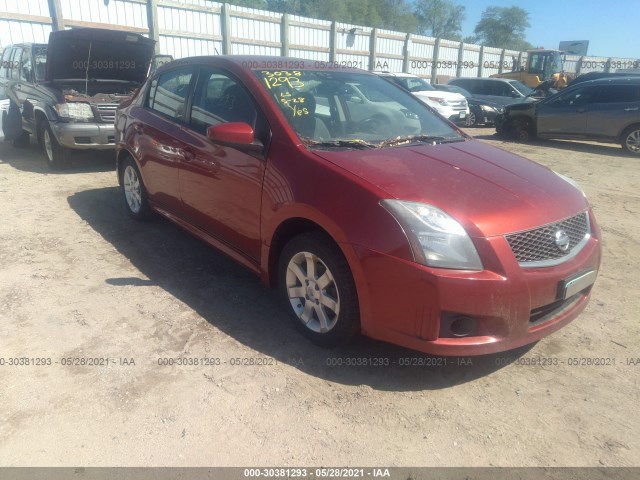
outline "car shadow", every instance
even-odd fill
[[[472,381],[496,371],[522,355],[529,347],[503,354],[474,357],[436,357],[366,338],[360,338],[348,346],[328,350],[315,346],[299,333],[279,303],[276,292],[263,285],[257,276],[168,221],[158,218],[142,224],[131,219],[127,214],[118,187],[109,187],[78,192],[67,198],[69,205],[89,225],[133,264],[148,280],[131,277],[105,279],[106,284],[118,286],[142,286],[157,285],[191,308],[207,321],[237,341],[262,354],[293,366],[310,375],[348,385],[368,385],[377,390],[406,391],[446,388]]]
[[[0,141],[0,163],[5,163],[18,170],[33,173],[60,175],[78,173],[87,173],[115,171],[115,154],[113,150],[76,150],[70,152],[72,164],[69,168],[62,170],[53,170],[49,168],[37,143],[32,139],[31,143],[27,147],[21,148],[16,148],[12,146],[10,142]]]
[[[550,148],[561,150],[567,150],[575,152],[590,153],[601,155],[622,157],[627,158],[632,158],[619,144],[607,143],[600,144],[586,143],[581,141],[546,139],[535,139],[525,143],[528,145]],[[502,138],[494,134],[490,135],[474,135],[474,139],[499,141],[507,143],[520,143],[524,145],[524,143],[513,140]]]

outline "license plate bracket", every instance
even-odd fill
[[[597,276],[597,270],[589,270],[587,271],[581,272],[560,282],[558,286],[558,297],[563,300],[569,298],[593,284]]]

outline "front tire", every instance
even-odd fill
[[[623,134],[621,144],[624,150],[629,153],[635,156],[640,156],[640,125],[635,125],[626,129]]]
[[[130,157],[123,160],[120,172],[120,182],[122,194],[127,210],[132,218],[139,221],[147,219],[150,214],[150,210],[147,193],[138,168],[134,161]]]
[[[70,164],[70,152],[59,144],[48,122],[44,121],[40,123],[38,131],[39,142],[42,148],[43,154],[48,166],[53,170],[60,170],[69,168]]]
[[[279,272],[278,279],[280,296],[295,326],[311,341],[323,347],[334,347],[348,343],[360,330],[359,310],[357,293],[354,281],[346,261],[338,247],[326,236],[316,233],[305,233],[289,241],[281,252],[279,263]]]

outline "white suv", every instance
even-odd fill
[[[423,102],[434,109],[440,114],[454,123],[459,123],[464,124],[469,112],[469,107],[466,99],[462,94],[436,90],[433,86],[424,79],[414,74],[404,73],[374,72],[398,85],[411,93]]]

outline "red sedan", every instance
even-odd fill
[[[531,343],[571,322],[585,308],[601,262],[600,233],[586,197],[573,181],[529,160],[473,140],[414,97],[374,74],[322,62],[276,57],[215,56],[184,59],[166,64],[141,88],[136,97],[118,110],[116,121],[117,172],[128,213],[141,220],[154,210],[259,274],[266,284],[276,287],[293,321],[311,341],[328,346],[346,343],[358,333],[425,352],[444,355],[471,355],[502,351]]]

